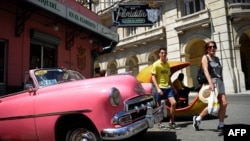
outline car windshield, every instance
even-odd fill
[[[82,80],[85,79],[83,75],[76,71],[63,69],[42,69],[34,71],[34,74],[36,78],[38,83],[41,87],[53,85],[60,83],[72,81],[78,80]]]

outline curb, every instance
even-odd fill
[[[245,90],[247,91],[236,93],[226,93],[226,95],[231,95],[244,94],[250,94],[250,90]],[[191,92],[190,91],[189,96],[194,96],[198,95],[198,92]]]

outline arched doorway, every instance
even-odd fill
[[[155,52],[150,53],[148,59],[148,65],[149,65],[153,64],[157,59],[158,61],[159,55],[158,57],[157,51],[153,51]]]
[[[114,60],[113,60],[109,62],[107,66],[108,72],[107,71],[108,75],[113,75],[118,73],[117,66],[117,62]]]
[[[205,41],[201,39],[197,38],[191,40],[186,44],[185,49],[183,53],[181,61],[182,60],[188,62],[190,62],[190,66],[185,69],[186,71],[187,72],[183,72],[185,76],[186,79],[187,77],[187,80],[185,80],[188,86],[198,88],[200,87],[200,85],[197,80],[196,77],[197,77],[198,69],[200,68],[201,64],[201,59],[205,52],[204,51]]]
[[[126,68],[126,72],[132,72],[132,75],[135,76],[138,74],[139,69],[138,64],[138,60],[136,56],[129,56],[131,57],[127,57],[129,58],[127,59],[125,64]]]
[[[243,33],[240,38],[239,43],[241,45],[240,49],[240,53],[241,61],[242,70],[245,76],[245,85],[247,90],[249,90],[250,88],[250,58],[249,54],[250,50],[250,40],[249,36],[245,33]]]

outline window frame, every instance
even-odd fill
[[[184,16],[186,16],[200,11],[204,9],[205,9],[205,5],[204,0],[184,0]]]

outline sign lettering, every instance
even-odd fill
[[[156,22],[158,21],[159,17],[159,10],[157,9],[152,9],[147,5],[119,5],[113,12],[112,16],[113,20],[113,24],[119,26],[119,27],[132,26],[151,26]]]

